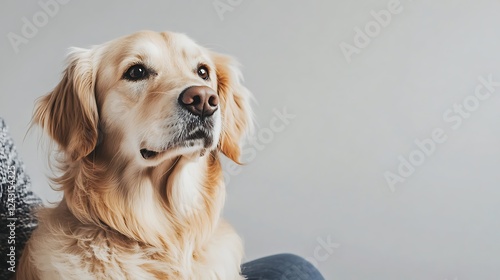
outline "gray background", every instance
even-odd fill
[[[230,177],[229,193],[225,215],[245,239],[247,260],[278,252],[293,252],[313,260],[328,279],[420,279],[435,280],[500,279],[500,190],[498,186],[500,179],[500,87],[486,100],[455,130],[442,117],[446,111],[473,94],[481,76],[500,81],[500,3],[496,1],[447,1],[401,0],[402,12],[392,16],[391,22],[348,62],[339,47],[342,42],[352,44],[356,27],[364,28],[373,18],[369,11],[386,9],[389,0],[365,1],[233,1],[233,9],[219,16],[211,1],[69,1],[16,52],[7,38],[9,31],[21,35],[24,16],[32,22],[33,15],[43,10],[37,2],[8,0],[2,2],[0,27],[2,56],[0,83],[0,116],[5,118],[33,180],[34,190],[48,202],[58,201],[59,196],[48,187],[45,152],[38,146],[38,133],[26,134],[35,99],[53,88],[59,80],[65,54],[70,46],[86,47],[143,29],[168,30],[186,33],[203,45],[238,58],[242,62],[246,85],[256,96],[255,113],[259,125],[257,132],[266,131],[277,110],[286,109],[296,116],[282,131],[276,132],[239,173]],[[402,183],[398,183],[392,192],[384,178],[385,171],[397,173],[400,155],[406,158],[416,149],[415,139],[429,138],[434,128],[443,129],[448,138]],[[339,244],[338,248],[326,250],[320,246],[327,240]]]

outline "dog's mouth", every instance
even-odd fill
[[[208,133],[201,129],[194,130],[196,131],[190,133],[190,134],[184,139],[188,141],[191,140],[195,140],[199,139],[210,140],[211,138],[208,134]]]
[[[147,160],[147,159],[151,159],[156,157],[160,152],[158,152],[146,149],[141,149],[140,152],[142,157]]]
[[[162,154],[170,150],[174,149],[191,148],[195,148],[197,147],[203,150],[210,149],[214,141],[212,133],[209,132],[203,129],[196,129],[174,142],[169,143],[166,147],[161,148],[158,150],[154,150],[146,148],[140,149],[140,153],[143,159],[148,160],[152,160],[158,158]]]

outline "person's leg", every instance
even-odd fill
[[[242,265],[242,274],[249,280],[324,280],[324,279],[318,270],[310,263],[304,259],[298,256],[290,254],[280,254],[266,257],[251,261]]]

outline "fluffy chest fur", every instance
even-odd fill
[[[166,194],[170,203],[161,205],[154,191],[138,191],[132,201],[126,218],[122,221],[111,220],[106,222],[113,223],[113,229],[101,221],[81,223],[75,216],[65,200],[56,208],[40,210],[40,222],[26,248],[39,279],[244,279],[239,275],[243,249],[241,240],[229,224],[219,218],[222,203],[224,199],[224,186],[210,184],[207,180],[207,172],[220,173],[220,166],[214,158],[213,153],[195,161],[180,158],[169,175],[177,178],[166,185]],[[137,187],[144,190],[153,190],[151,183],[146,180]],[[95,209],[101,208],[111,212],[112,205],[103,205],[91,206]],[[33,271],[32,267],[22,267],[19,271]],[[87,217],[100,216],[95,213],[86,213]],[[85,194],[91,197],[98,194]],[[145,243],[139,240],[150,241]],[[124,234],[118,231],[123,230]]]

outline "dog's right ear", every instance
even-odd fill
[[[252,111],[250,107],[251,94],[249,90],[242,85],[242,79],[238,64],[235,60],[228,56],[212,52],[211,55],[216,67],[217,83],[218,93],[221,105],[222,119],[222,131],[218,146],[221,152],[234,162],[240,164],[241,143],[245,135],[253,130],[253,124]]]
[[[60,82],[53,91],[40,99],[37,103],[36,109],[33,118],[33,122],[39,124],[58,144],[61,150],[65,152],[68,157],[71,161],[76,161],[86,156],[92,152],[97,144],[98,136],[98,113],[95,95],[95,88],[96,66],[93,61],[93,50],[76,48],[73,48],[68,56],[68,65]]]

